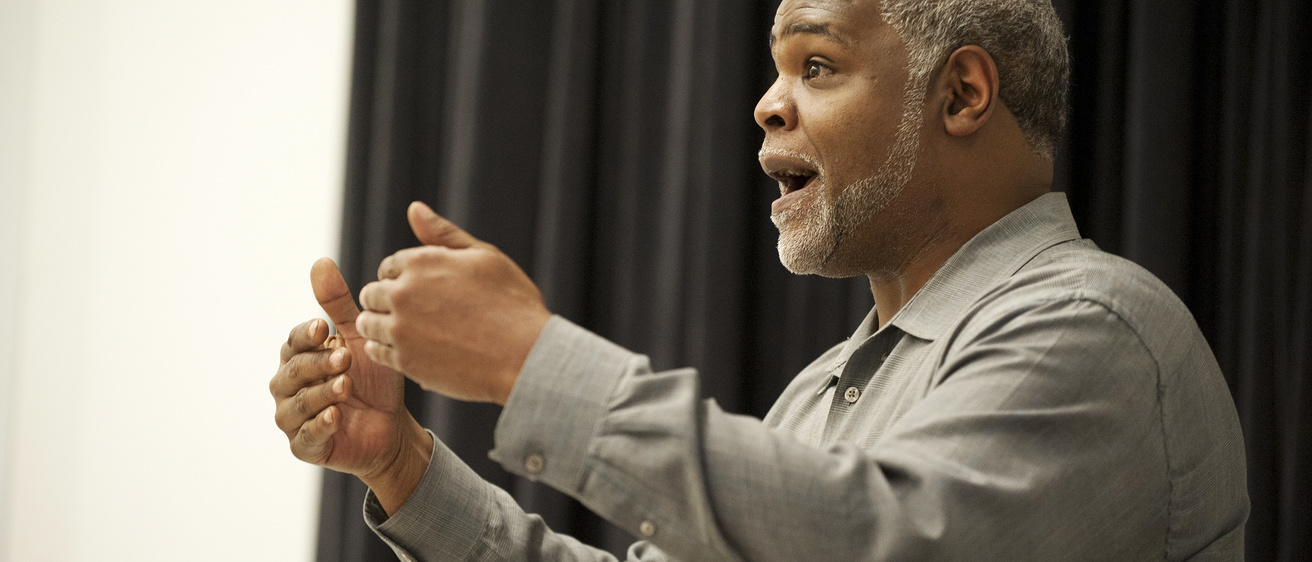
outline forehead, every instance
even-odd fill
[[[777,10],[770,38],[772,44],[797,34],[816,34],[835,42],[844,43],[868,37],[884,24],[877,0],[784,0]]]

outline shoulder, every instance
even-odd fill
[[[952,371],[999,376],[1041,377],[1046,381],[1058,381],[1090,401],[1114,406],[1117,415],[1160,431],[1160,453],[1171,486],[1166,502],[1170,530],[1168,550],[1173,553],[1195,553],[1226,533],[1241,533],[1248,512],[1242,435],[1229,389],[1212,352],[1188,308],[1161,280],[1133,262],[1100,250],[1090,241],[1072,241],[1047,248],[966,306],[944,346],[941,380],[955,376]],[[1044,391],[1045,398],[1071,395]]]
[[[1081,314],[1105,314],[1114,317],[1117,322],[1100,324],[1118,330],[1127,330],[1141,342],[1144,349],[1162,366],[1179,362],[1183,355],[1206,345],[1190,311],[1172,290],[1150,272],[1129,260],[1100,250],[1091,241],[1078,240],[1056,245],[1041,252],[1013,274],[984,294],[968,312],[962,323],[996,322],[997,318],[1023,318],[1032,313],[1057,312],[1057,327],[1061,326],[1061,313],[1070,314],[1072,328],[1081,326],[1074,318]]]

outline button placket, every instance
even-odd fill
[[[836,438],[851,421],[850,414],[863,407],[878,407],[882,389],[885,385],[882,378],[889,376],[881,373],[906,334],[899,329],[891,325],[873,335],[849,356],[836,381],[833,394],[829,401],[829,411],[824,424],[821,440],[826,443],[833,442]]]

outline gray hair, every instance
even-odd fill
[[[909,53],[910,87],[924,93],[930,78],[957,48],[974,44],[987,51],[997,64],[1000,84],[999,97],[1016,118],[1028,143],[1035,153],[1049,159],[1054,157],[1056,143],[1065,125],[1070,71],[1070,60],[1061,22],[1049,0],[882,0],[883,19],[898,32]]]

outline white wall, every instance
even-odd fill
[[[32,5],[29,1],[0,0],[0,560],[4,559],[8,527],[8,488],[10,431],[12,414],[12,394],[17,336],[16,318],[18,271],[16,265],[20,258],[21,238],[24,228],[23,213],[25,190],[18,187],[24,179],[27,160],[26,139],[29,121]]]
[[[308,267],[318,256],[335,254],[340,208],[353,1],[347,0],[0,0],[0,271],[0,467],[0,557],[15,561],[148,560],[303,560],[312,559],[319,486],[318,471],[293,459],[272,420],[273,403],[266,386],[277,364],[277,350],[292,325],[319,314],[308,286]]]

